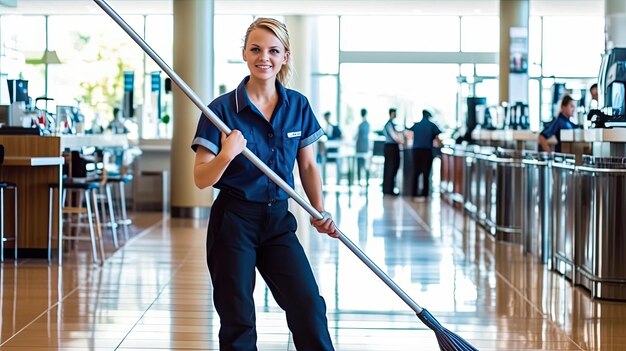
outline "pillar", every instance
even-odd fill
[[[499,94],[501,102],[513,103],[518,102],[528,103],[528,75],[527,71],[528,61],[528,34],[529,12],[529,0],[499,0],[500,29],[499,72]],[[526,67],[524,68],[511,71],[511,62],[515,54],[522,55],[522,65]]]
[[[214,83],[213,62],[214,0],[187,0],[185,1],[173,1],[174,41],[173,69],[199,97],[207,105],[214,98],[213,87]],[[212,188],[200,190],[194,185],[193,174],[193,167],[195,154],[190,147],[201,112],[181,90],[173,84],[173,132],[171,148],[171,217],[188,218],[199,218],[206,217],[213,198]]]
[[[285,24],[289,33],[291,50],[291,59],[292,67],[295,71],[291,81],[289,87],[298,91],[309,98],[311,93],[311,73],[312,41],[310,37],[311,31],[309,28],[309,21],[311,20],[308,16],[295,15],[291,16],[287,16],[285,20]]]
[[[608,50],[617,47],[626,48],[626,0],[605,0],[605,41],[606,39],[605,48]]]

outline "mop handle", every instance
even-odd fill
[[[202,112],[218,129],[229,136],[232,130],[205,105],[197,95],[156,53],[104,0],[94,0],[94,2],[104,10],[157,64]],[[343,243],[382,280],[406,303],[418,314],[424,309],[415,302],[383,271],[359,248],[337,228],[339,234],[338,239]],[[252,152],[246,147],[241,153],[283,190],[314,218],[321,219],[324,216],[311,205],[263,162]]]

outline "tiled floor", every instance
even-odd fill
[[[341,229],[352,240],[419,304],[426,308],[447,328],[463,337],[480,350],[626,350],[626,303],[592,301],[584,290],[573,287],[560,276],[547,270],[532,258],[522,255],[518,246],[495,242],[471,220],[436,197],[428,203],[414,203],[401,197],[383,197],[375,185],[366,193],[360,188],[331,190],[326,195],[327,209],[335,215]],[[62,268],[34,259],[20,260],[16,266],[10,259],[3,263],[0,278],[0,307],[2,311],[0,350],[217,350],[218,319],[211,302],[211,286],[204,258],[205,220],[162,219],[158,213],[143,213],[134,215],[136,227],[145,229],[108,259],[103,267],[92,265],[88,255],[71,253]],[[306,249],[327,305],[330,331],[337,351],[439,350],[434,333],[422,324],[412,311],[340,242],[312,232],[308,224],[308,216],[297,209],[301,225],[299,236]],[[256,290],[259,342],[259,350],[295,350],[283,315],[260,278]]]

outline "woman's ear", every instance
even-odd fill
[[[286,51],[284,57],[283,64],[287,64],[289,61],[291,52],[290,51]]]

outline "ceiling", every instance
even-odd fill
[[[507,0],[346,0],[215,0],[215,14],[255,14],[278,15],[370,15],[375,14],[398,15],[497,15],[499,9],[498,2]],[[17,7],[0,7],[0,14],[97,14],[103,12],[93,1],[87,0],[17,0]],[[530,0],[531,8],[531,15],[565,15],[604,16],[604,0]],[[172,14],[172,0],[107,0],[108,4],[120,14]]]

